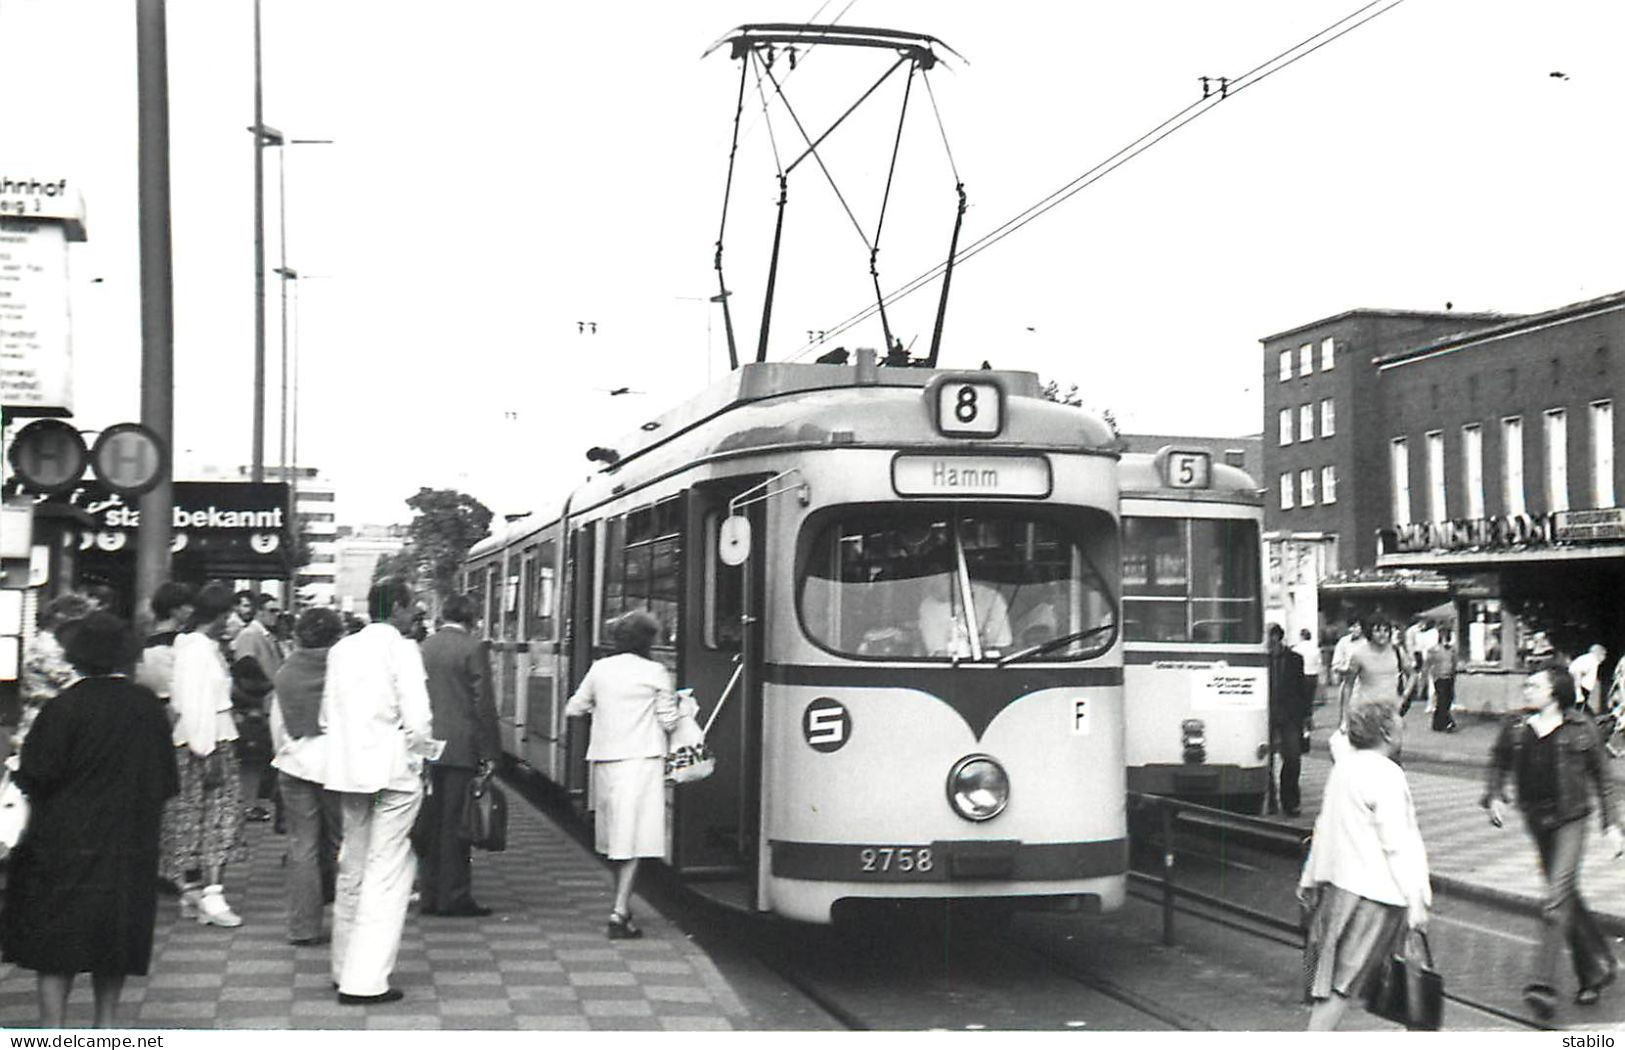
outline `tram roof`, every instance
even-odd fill
[[[1206,498],[1219,498],[1229,502],[1245,497],[1247,501],[1262,501],[1262,494],[1255,480],[1243,470],[1220,462],[1211,462],[1212,484],[1205,489],[1174,489],[1164,484],[1158,459],[1166,451],[1179,449],[1174,444],[1154,453],[1122,453],[1119,469],[1120,491],[1123,498],[1156,498],[1200,501]],[[1207,449],[1191,449],[1211,456]]]

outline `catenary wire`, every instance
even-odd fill
[[[1393,0],[1365,17],[1358,17],[1384,1],[1373,0],[1295,45],[1262,62],[1228,84],[1225,94],[1216,94],[1185,107],[1098,164],[970,244],[956,256],[956,262],[964,262],[1040,216],[1204,114],[1229,96],[1256,84],[1402,4],[1405,0]],[[865,307],[823,331],[824,339],[806,344],[787,359],[793,361],[814,351],[825,341],[876,315],[878,304]],[[888,306],[938,278],[946,267],[940,262],[887,295],[883,301]],[[1319,43],[1305,49],[1306,45],[1319,39]]]

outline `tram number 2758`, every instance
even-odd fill
[[[862,872],[869,873],[892,873],[929,872],[934,866],[933,850],[928,847],[875,846],[861,848],[858,853]]]

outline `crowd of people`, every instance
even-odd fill
[[[320,607],[289,617],[276,597],[211,583],[195,589],[172,581],[156,589],[145,644],[94,596],[67,593],[44,605],[23,665],[21,718],[10,740],[8,766],[31,804],[27,830],[6,859],[5,897],[0,909],[0,958],[36,972],[40,1024],[61,1027],[75,976],[91,974],[96,1026],[115,1026],[124,980],[148,972],[162,889],[178,896],[178,918],[228,930],[244,923],[226,896],[227,871],[249,859],[248,821],[275,820],[271,847],[285,850],[286,935],[294,946],[328,949],[332,983],[341,1005],[390,1003],[404,995],[389,983],[411,901],[426,915],[479,918],[493,913],[474,899],[470,844],[462,826],[462,802],[475,779],[490,777],[500,752],[489,658],[475,632],[477,604],[455,594],[442,602],[440,629],[424,638],[423,612],[406,583],[392,578],[373,585],[363,625]],[[609,937],[639,937],[629,903],[637,861],[664,853],[662,759],[676,710],[670,675],[648,653],[661,628],[651,615],[638,612],[610,624],[620,654],[598,662],[569,705],[597,715],[589,755],[600,794],[599,847],[616,866]]]
[[[1330,659],[1338,724],[1328,743],[1332,761],[1298,888],[1306,918],[1305,991],[1311,1031],[1335,1029],[1349,1006],[1381,979],[1388,958],[1409,951],[1413,934],[1425,931],[1432,899],[1427,856],[1401,759],[1407,714],[1414,705],[1426,705],[1432,732],[1452,732],[1456,655],[1450,632],[1419,619],[1402,633],[1384,615],[1351,621]],[[1488,758],[1488,778],[1480,803],[1493,827],[1503,827],[1514,799],[1534,844],[1545,884],[1539,936],[1522,998],[1531,1013],[1544,1020],[1555,1015],[1561,950],[1567,943],[1577,983],[1576,1005],[1593,1006],[1617,976],[1618,962],[1579,890],[1579,872],[1590,818],[1596,813],[1615,859],[1625,855],[1625,833],[1606,766],[1620,676],[1611,690],[1599,687],[1606,649],[1596,644],[1569,664],[1553,653],[1538,661],[1524,682],[1522,707],[1504,717]],[[1308,674],[1300,647],[1286,648],[1283,629],[1272,625],[1269,634],[1269,707],[1273,747],[1281,757],[1280,800],[1287,813],[1295,814],[1299,800],[1296,734],[1309,716],[1318,683]]]

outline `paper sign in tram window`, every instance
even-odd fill
[[[1222,708],[1257,707],[1267,703],[1267,670],[1263,668],[1224,666],[1220,665],[1191,674],[1192,708],[1210,710]]]

